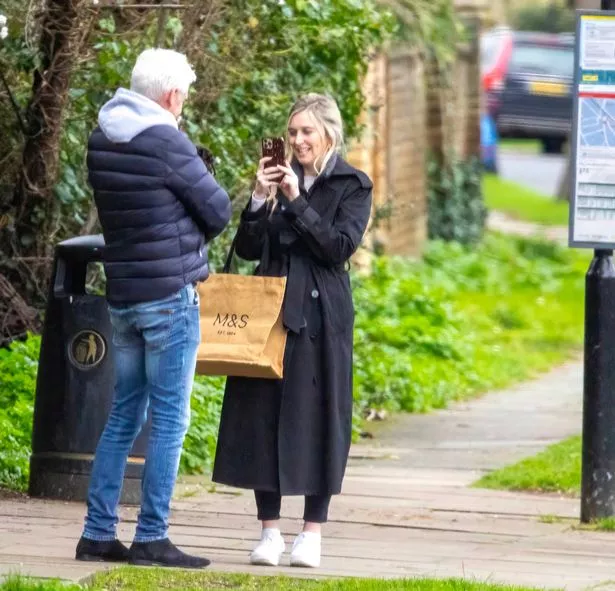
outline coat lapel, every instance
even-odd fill
[[[330,212],[334,212],[337,208],[341,193],[334,190],[334,189],[324,178],[318,186],[315,186],[308,199],[311,207],[324,218]]]
[[[306,191],[303,193],[309,201],[311,207],[322,216],[326,215],[328,211],[337,209],[340,193],[334,189],[329,181],[334,175],[340,161],[338,154],[334,154],[329,160],[325,169],[316,179],[310,191]],[[304,172],[302,166],[294,159],[291,164],[299,180],[299,186],[303,187]]]

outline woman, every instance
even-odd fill
[[[281,496],[286,495],[305,495],[304,528],[293,544],[290,565],[316,567],[320,564],[321,524],[326,522],[331,496],[340,492],[351,439],[352,405],[352,357],[354,312],[347,263],[359,245],[370,218],[372,185],[368,177],[345,162],[339,154],[344,141],[340,112],[333,98],[310,93],[294,104],[288,120],[287,137],[291,161],[284,166],[267,167],[267,158],[260,160],[254,192],[240,219],[235,252],[246,260],[260,260],[257,274],[288,277],[282,317],[289,332],[284,362],[284,376],[281,380],[227,378],[213,478],[216,482],[254,490],[263,535],[250,557],[252,564],[277,565],[285,548],[279,528]]]

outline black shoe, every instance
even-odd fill
[[[96,541],[81,537],[76,548],[76,560],[84,561],[107,562],[127,562],[129,558],[129,550],[119,540],[107,541]]]
[[[173,567],[195,569],[205,568],[210,564],[210,560],[205,558],[186,554],[180,550],[167,538],[150,542],[133,542],[129,551],[130,555],[129,562],[134,565],[145,566],[156,566]]]

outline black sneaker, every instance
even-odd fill
[[[133,542],[129,551],[130,554],[129,559],[130,564],[142,566],[154,566],[173,567],[195,569],[206,568],[211,562],[206,558],[189,555],[180,550],[167,538],[150,542]]]
[[[129,551],[127,547],[122,544],[119,540],[107,541],[96,541],[81,537],[77,545],[75,559],[82,561],[107,562],[127,562],[129,558]]]

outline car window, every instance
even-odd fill
[[[541,45],[521,45],[515,44],[511,57],[509,67],[509,71],[513,73],[550,75],[564,77],[572,77],[574,69],[574,56],[572,48]]]

